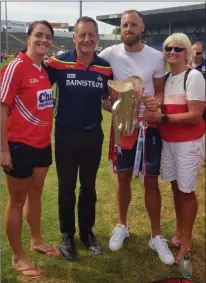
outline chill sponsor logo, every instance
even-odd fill
[[[101,82],[92,81],[88,80],[83,80],[70,79],[66,80],[66,86],[76,86],[85,87],[98,88],[103,89],[103,83]]]
[[[42,90],[37,92],[37,108],[39,109],[43,109],[47,108],[52,107],[54,106],[54,102],[53,91],[52,89],[45,89],[47,90]]]

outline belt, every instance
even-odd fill
[[[101,124],[91,124],[87,126],[82,129],[86,131],[88,130],[92,130],[96,129],[101,128]]]
[[[65,125],[58,123],[56,123],[56,126],[59,127],[66,128],[70,130],[81,130],[88,131],[97,129],[101,129],[101,124],[90,124],[84,127],[77,126]]]

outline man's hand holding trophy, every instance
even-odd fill
[[[114,132],[114,144],[117,148],[117,154],[121,154],[121,137],[126,136],[132,136],[137,128],[139,129],[137,141],[137,145],[136,154],[133,172],[133,175],[138,176],[140,167],[141,160],[141,156],[144,155],[144,145],[145,137],[146,133],[147,123],[144,119],[145,116],[147,119],[147,113],[156,112],[161,103],[155,98],[151,95],[144,95],[144,83],[142,79],[136,76],[133,76],[126,79],[113,81],[114,80],[108,80],[108,87],[110,94],[111,99],[113,103],[112,110],[112,117]],[[142,118],[138,118],[141,103],[145,105],[145,111]],[[143,161],[142,168],[142,175],[145,176],[145,166]]]

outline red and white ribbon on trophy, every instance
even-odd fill
[[[142,168],[141,173],[142,179],[141,179],[143,184],[144,182],[144,176],[146,176],[146,166],[145,149],[145,139],[146,135],[147,123],[146,125],[143,120],[139,123],[139,127],[140,127],[137,141],[137,145],[135,158],[133,171],[133,175],[137,177],[139,176],[139,174],[141,163],[141,158],[142,160]]]

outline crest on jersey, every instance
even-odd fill
[[[30,78],[30,83],[38,83],[39,82],[37,78],[32,78],[31,80]]]
[[[101,76],[99,75],[97,78],[98,81],[101,82],[103,81],[101,80],[103,80]]]

